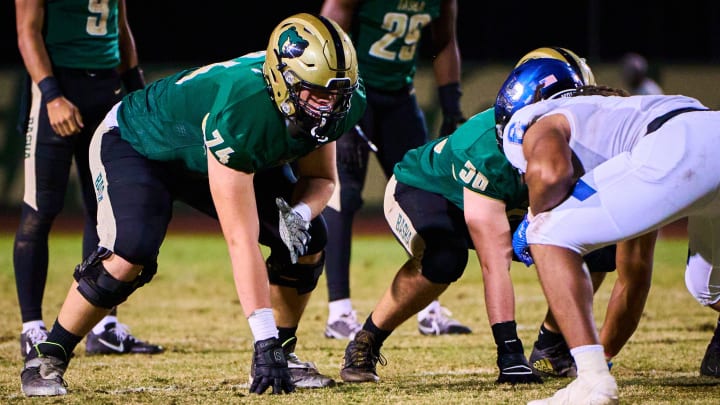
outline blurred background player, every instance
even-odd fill
[[[47,332],[42,315],[42,303],[48,271],[48,236],[54,220],[63,207],[72,161],[74,157],[82,193],[84,224],[82,253],[85,258],[97,249],[96,218],[96,201],[87,158],[89,143],[94,130],[112,106],[122,98],[123,88],[128,92],[145,87],[132,34],[126,16],[125,1],[92,2],[73,0],[48,1],[38,0],[15,0],[18,44],[30,81],[24,101],[26,138],[25,159],[25,189],[19,226],[16,234],[13,253],[16,284],[23,325],[20,339],[21,351],[23,358],[33,345],[46,339]],[[127,327],[117,321],[116,308],[100,321],[87,336],[86,354],[161,353],[162,347],[144,342],[131,335]]]
[[[663,90],[658,83],[648,76],[648,63],[645,57],[635,52],[628,52],[621,58],[620,67],[622,81],[625,89],[632,95],[656,95],[663,94]]]
[[[422,31],[430,24],[434,56],[433,65],[443,117],[440,135],[448,135],[464,120],[460,107],[460,54],[456,38],[457,0],[438,0],[389,2],[382,0],[325,0],[321,14],[333,19],[350,34],[358,51],[359,68],[367,90],[368,108],[359,125],[337,141],[339,184],[324,214],[328,225],[329,239],[327,251],[326,273],[329,299],[329,314],[324,336],[331,338],[351,339],[361,327],[351,302],[349,279],[351,251],[352,226],[355,215],[362,205],[362,192],[366,178],[370,149],[375,152],[386,178],[392,175],[393,167],[407,151],[426,143],[429,139],[424,115],[417,102],[413,83]],[[450,317],[450,312],[436,300],[418,313],[418,330],[426,335],[470,333],[470,329]]]
[[[297,387],[327,387],[335,382],[319,373],[313,363],[299,361],[295,353],[299,320],[323,270],[326,229],[321,214],[337,181],[334,141],[358,122],[365,109],[365,96],[359,81],[355,52],[350,38],[332,20],[304,13],[285,18],[272,31],[266,52],[255,52],[237,58],[175,73],[128,95],[110,111],[93,136],[89,154],[92,173],[97,185],[99,249],[76,268],[75,279],[46,342],[37,343],[25,359],[21,380],[23,392],[29,396],[66,395],[63,377],[75,346],[98,319],[152,279],[157,269],[157,257],[172,215],[174,200],[182,201],[201,212],[218,219],[227,244],[237,294],[253,335],[254,351],[252,359],[250,393],[262,394],[270,387],[273,393],[291,392]],[[270,255],[264,259],[259,244],[270,247]],[[297,179],[287,162],[297,161]]]

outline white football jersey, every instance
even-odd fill
[[[510,163],[524,173],[528,164],[521,149],[524,133],[531,124],[547,115],[556,114],[563,114],[570,123],[571,133],[569,145],[582,164],[585,171],[589,171],[601,163],[623,152],[630,151],[647,132],[648,125],[657,118],[671,111],[686,108],[707,109],[697,99],[683,96],[634,96],[630,97],[608,96],[581,96],[541,101],[527,106],[517,111],[504,128],[503,137],[503,149]]]

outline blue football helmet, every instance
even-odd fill
[[[582,78],[585,85],[597,85],[593,72],[585,59],[579,56],[569,49],[556,46],[549,46],[537,48],[529,52],[522,57],[515,66],[516,67],[532,59],[546,58],[557,59],[569,63],[580,76]]]
[[[502,132],[505,126],[515,112],[525,106],[541,100],[566,96],[570,96],[574,90],[584,85],[583,80],[570,64],[557,59],[544,58],[528,60],[516,67],[503,84],[498,93],[494,107],[497,134],[499,145],[502,145]]]

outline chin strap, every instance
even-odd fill
[[[326,117],[321,117],[321,121],[320,124],[310,129],[310,134],[313,138],[317,140],[318,143],[324,143],[328,142],[329,138],[325,134],[329,128],[326,127],[327,121]]]

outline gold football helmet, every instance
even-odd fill
[[[548,58],[560,60],[570,64],[575,72],[580,76],[583,81],[584,85],[596,85],[596,81],[593,73],[585,59],[580,57],[576,54],[568,49],[560,47],[542,47],[534,49],[523,56],[516,65],[516,67],[531,59],[544,58]]]
[[[346,115],[350,107],[351,96],[358,85],[358,71],[356,51],[348,35],[333,21],[324,17],[305,13],[300,13],[285,19],[273,30],[268,45],[263,71],[272,98],[283,115],[319,141],[325,140],[324,134],[332,124]],[[325,101],[319,104],[310,100],[318,98]]]

